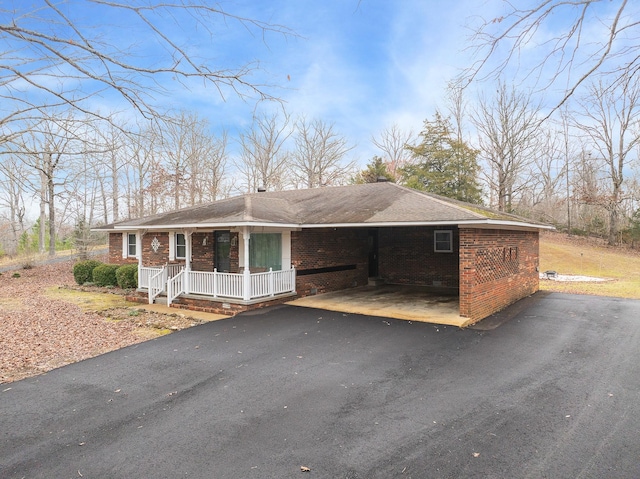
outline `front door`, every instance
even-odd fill
[[[215,266],[218,272],[230,272],[230,231],[215,231]]]
[[[378,229],[370,229],[368,232],[369,258],[369,268],[368,277],[373,278],[378,277],[379,273],[378,264]]]

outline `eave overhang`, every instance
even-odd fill
[[[250,221],[222,223],[169,224],[147,225],[115,225],[111,228],[93,228],[92,231],[113,232],[137,231],[141,230],[152,231],[197,230],[232,229],[251,228],[273,228],[291,230],[326,228],[370,228],[432,226],[438,227],[451,226],[486,229],[525,230],[529,231],[542,230],[554,230],[554,226],[511,221],[488,219],[472,219],[474,220],[442,221],[411,221],[389,222],[343,223],[300,224],[290,223],[255,222]]]

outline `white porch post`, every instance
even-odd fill
[[[142,243],[143,237],[145,233],[144,232],[140,232],[137,236],[136,241],[137,242],[136,246],[137,250],[136,250],[138,258],[138,284],[140,280],[140,279],[142,275],[143,259],[142,257],[143,253],[142,248]]]
[[[249,301],[251,297],[251,288],[250,265],[249,249],[250,235],[249,228],[244,227],[243,230],[243,240],[244,246],[243,250],[244,256],[243,287],[243,298],[245,301]]]
[[[190,277],[192,257],[192,231],[189,230],[184,232],[185,236],[185,273],[183,282],[185,293],[190,294]]]

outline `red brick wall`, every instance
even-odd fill
[[[211,232],[197,232],[192,234],[191,238],[192,242],[192,270],[197,271],[204,271],[211,272],[214,268],[214,234]],[[204,241],[207,244],[203,244]]]
[[[480,320],[537,291],[539,287],[539,278],[537,269],[539,262],[539,232],[492,230],[460,228],[460,315],[475,320]]]
[[[169,262],[169,234],[165,232],[148,232],[142,238],[143,266],[160,266],[166,263],[185,263],[182,259]],[[213,232],[197,232],[192,234],[192,269],[198,271],[213,271],[214,267],[215,238]],[[108,261],[114,264],[137,263],[137,258],[122,258],[122,233],[109,233],[109,244]],[[238,233],[231,233],[231,250],[230,254],[231,266],[231,272],[239,273],[239,248]],[[154,252],[151,246],[154,237],[157,237],[160,244],[158,251]],[[203,240],[206,236],[207,243],[203,246]]]
[[[456,225],[439,230],[452,230],[453,242],[453,253],[434,252],[434,227],[403,227],[379,228],[379,274],[387,283],[419,285],[452,288],[458,288],[459,280],[459,258],[458,253],[459,237]]]
[[[302,274],[304,270],[355,265],[355,269],[340,271],[315,273],[306,275],[298,274],[296,284],[298,295],[304,296],[366,285],[368,278],[368,240],[366,228],[320,228],[292,232],[291,238],[292,248],[292,265]]]
[[[231,241],[230,254],[230,273],[236,273],[240,272],[239,259],[239,250],[240,246],[239,237],[239,233],[235,232],[232,232],[230,237]],[[241,246],[244,247],[244,245]]]
[[[122,241],[122,233],[109,233],[108,242],[109,240],[108,262],[111,264],[137,264],[138,261],[137,258],[123,258],[122,253],[123,248]]]
[[[144,266],[161,266],[169,262],[169,236],[168,232],[147,232],[142,238],[142,260]],[[154,251],[151,245],[154,238],[158,238],[159,245],[158,250]],[[173,261],[172,262],[178,263],[182,261]]]

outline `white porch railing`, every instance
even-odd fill
[[[148,289],[150,284],[150,278],[154,275],[161,271],[162,267],[139,267],[138,272],[138,287]]]
[[[295,269],[278,271],[272,271],[271,268],[269,272],[251,274],[251,295],[252,299],[257,298],[271,296],[278,294],[295,291]]]
[[[223,297],[235,299],[243,299],[243,275],[239,274],[218,272],[214,270],[214,272],[189,271],[189,292],[194,294],[209,295],[215,297]]]
[[[149,293],[149,304],[153,304],[156,297],[163,292],[164,292],[167,285],[168,279],[168,269],[165,265],[158,272],[154,274],[149,277],[149,285],[148,289]]]
[[[169,278],[167,282],[167,303],[169,304],[180,295],[185,293],[185,287],[184,280],[186,276],[186,273],[183,268],[179,273],[174,276]]]
[[[149,289],[149,302],[152,303],[159,294],[166,291],[168,305],[182,294],[194,294],[222,299],[251,300],[263,298],[267,299],[276,295],[287,293],[296,293],[296,274],[295,269],[249,274],[249,281],[245,282],[245,274],[230,273],[194,271],[184,270],[182,265],[176,265],[182,269],[178,273],[172,264],[172,268],[165,266],[161,268],[143,267],[139,269],[139,287]],[[249,291],[244,291],[248,285]]]
[[[139,267],[138,272],[138,287],[148,289],[150,285],[150,278],[155,275],[161,271],[163,267],[167,269],[167,277],[171,278],[178,274],[184,267],[184,264],[166,264],[163,266],[153,266],[155,267],[145,266]]]

